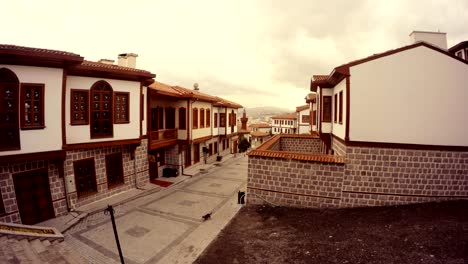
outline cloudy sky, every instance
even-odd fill
[[[269,1],[255,0],[212,0],[182,1],[178,0],[118,1],[81,0],[77,1],[0,0],[0,43],[62,50],[77,53],[89,60],[97,61],[102,58],[115,59],[119,53],[129,52],[138,53],[137,67],[157,74],[156,80],[169,84],[192,88],[194,82],[198,81],[201,91],[233,100],[247,107],[264,106],[278,106],[291,109],[303,104],[312,74],[329,74],[334,66],[379,52],[409,44],[408,34],[413,30],[437,31],[446,32],[449,47],[468,38],[468,0],[361,1],[357,0],[342,1],[284,0]]]

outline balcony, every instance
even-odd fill
[[[171,145],[177,143],[178,131],[177,127],[174,129],[162,129],[150,132],[150,150],[159,148]]]

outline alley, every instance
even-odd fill
[[[177,185],[138,199],[122,205],[115,207],[116,222],[123,253],[126,263],[192,263],[221,230],[239,210],[241,205],[237,205],[237,194],[238,190],[245,191],[247,176],[247,157],[237,157],[214,168],[207,173],[199,175]],[[65,242],[72,246],[91,263],[119,263],[119,257],[109,216],[98,213],[88,217],[67,232]],[[211,219],[203,221],[202,216],[211,212]]]

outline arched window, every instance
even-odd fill
[[[95,138],[112,137],[113,135],[113,110],[112,112],[113,92],[112,88],[106,81],[98,81],[92,86],[91,91],[91,104],[92,108],[91,113],[91,138]]]
[[[20,149],[19,126],[18,106],[19,100],[19,80],[13,72],[3,67],[0,71],[0,151]]]
[[[192,128],[195,129],[199,128],[198,127],[198,110],[197,108],[193,108],[193,114],[192,118],[193,124]]]
[[[200,110],[200,128],[204,128],[205,126],[205,111],[202,107]]]

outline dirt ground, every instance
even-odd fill
[[[468,264],[468,201],[458,201],[454,202],[432,203],[403,206],[324,210],[314,209],[298,209],[281,207],[253,206],[244,207],[231,222],[210,245],[195,263],[350,263],[421,263]]]

